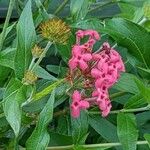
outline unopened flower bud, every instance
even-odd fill
[[[33,72],[29,70],[28,69],[25,73],[24,77],[22,81],[23,83],[27,85],[34,84],[37,80],[38,79],[37,75]]]
[[[32,48],[32,53],[33,57],[38,58],[40,57],[44,49],[43,49],[40,47],[36,45],[35,45],[33,49]]]

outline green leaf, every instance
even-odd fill
[[[90,115],[89,119],[89,123],[93,129],[95,129],[96,132],[100,134],[103,138],[110,142],[118,142],[117,131],[116,126],[110,122],[106,119],[99,117],[101,116]]]
[[[67,65],[68,63],[69,58],[70,60],[71,54],[71,50],[72,46],[75,42],[75,39],[73,35],[72,34],[68,41],[67,45],[62,45],[58,44],[57,43],[56,48],[58,52],[61,56],[64,61],[64,63],[65,61]]]
[[[8,67],[14,69],[14,58],[16,50],[15,48],[9,48],[11,49],[7,48],[9,49],[4,50],[1,52],[0,53],[0,64],[3,66]]]
[[[127,102],[124,106],[125,109],[135,108],[139,108],[146,104],[147,104],[147,102],[143,97],[141,94],[136,94],[138,95],[135,95],[130,98],[129,98]]]
[[[83,20],[76,22],[78,23],[74,23],[70,26],[74,28],[87,29],[91,29],[95,30],[99,32],[102,32],[104,28],[102,25],[100,20],[96,18],[92,18],[92,19]]]
[[[150,88],[146,86],[145,86],[143,82],[137,78],[135,78],[135,83],[136,83],[138,88],[139,88],[140,93],[149,104],[150,104]]]
[[[52,72],[53,73],[58,75],[59,73],[63,72],[64,73],[65,73],[69,70],[67,69],[69,68],[60,66],[54,65],[47,65],[46,67],[48,71]],[[61,71],[61,72],[60,72],[60,71]]]
[[[150,134],[145,134],[144,137],[148,142],[148,143],[150,149]]]
[[[49,94],[58,86],[63,82],[64,82],[64,79],[59,79],[61,80],[56,81],[52,84],[48,86],[41,91],[37,93],[34,95],[33,94],[33,98],[32,96],[33,100],[38,100],[48,95]]]
[[[8,77],[11,71],[11,69],[7,67],[1,66],[0,64],[0,86],[2,86],[6,81],[6,80]]]
[[[26,146],[27,150],[39,150],[43,149],[44,150],[47,146],[49,142],[50,138],[49,134],[47,130],[47,127],[50,121],[52,120],[53,116],[53,107],[55,96],[55,92],[53,89],[53,91],[45,106],[41,112],[39,116],[39,118],[36,126],[33,132],[29,138],[26,143]]]
[[[136,118],[138,127],[142,126],[149,121],[150,111],[146,111],[141,113],[136,114]]]
[[[16,24],[16,22],[14,23],[8,27],[7,27],[5,35],[5,39],[6,38],[8,34],[9,34]],[[0,34],[0,38],[1,40],[1,35],[3,34]]]
[[[131,20],[136,20],[137,21],[141,18],[137,19],[134,19],[136,16],[137,18],[136,13],[137,8],[139,12],[141,10],[136,6],[135,5],[130,3],[131,2],[127,2],[125,3],[121,1],[120,3],[119,1],[119,6],[121,10],[121,14],[119,14],[120,17],[125,18]],[[142,17],[141,14],[140,17]],[[143,16],[143,13],[142,14]]]
[[[72,118],[71,119],[72,132],[73,142],[75,145],[81,144],[85,144],[85,141],[87,137],[88,133],[87,134],[88,130],[88,125],[89,127],[88,122],[88,116],[86,112],[84,111],[82,111],[79,118],[76,119]]]
[[[89,1],[90,0],[71,0],[70,6],[71,14],[72,18],[73,16],[73,20],[80,20],[84,19],[87,13],[88,13]]]
[[[150,60],[149,62],[150,55],[149,51],[150,43],[150,34],[142,27],[130,21],[119,18],[115,18],[106,22],[105,28],[106,32],[107,33],[111,36],[119,43],[127,48],[128,48],[129,52],[138,59],[144,64],[146,68],[150,67]],[[142,41],[141,39],[142,36]]]
[[[56,78],[50,74],[43,68],[39,66],[37,66],[35,70],[36,75],[40,78],[48,80],[56,81],[58,79]]]
[[[136,150],[136,144],[138,137],[138,133],[135,117],[133,114],[129,114],[119,113],[117,117],[117,130],[118,136],[124,150]]]
[[[133,74],[125,73],[123,73],[120,78],[119,81],[112,87],[118,90],[127,92],[135,94],[139,93],[139,90],[135,82],[135,78],[136,78]]]
[[[31,49],[34,43],[35,43],[36,37],[35,29],[32,17],[31,2],[31,0],[29,0],[26,5],[19,19],[17,26],[17,49],[15,59],[15,73],[17,78],[22,79],[24,75],[24,72],[27,70],[31,60],[32,55],[31,53]]]
[[[150,74],[150,69],[146,69],[141,67],[138,67],[138,68],[147,73]]]
[[[49,146],[53,146],[62,145],[62,146],[66,145],[70,145],[74,142],[72,142],[72,137],[70,136],[66,136],[62,134],[59,134],[54,132],[50,132],[51,138],[49,145]]]
[[[20,82],[20,81],[13,79],[12,79],[8,85],[4,94],[3,105],[4,114],[5,114],[7,120],[12,128],[14,132],[16,137],[18,136],[21,124],[21,113],[20,104],[26,99],[24,89],[25,88]]]

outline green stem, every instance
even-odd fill
[[[29,98],[23,103],[21,104],[21,108],[22,107],[26,105],[32,101],[32,97],[34,92],[34,88],[31,93]]]
[[[56,15],[58,15],[60,12],[65,6],[68,2],[70,0],[64,0],[60,6],[58,7],[54,13]]]
[[[121,143],[117,142],[119,143],[107,143],[93,144],[81,145],[81,147],[86,148],[108,148],[106,147],[110,148],[109,147],[121,146]],[[68,145],[66,146],[62,146],[48,147],[47,150],[62,150],[73,149],[74,147],[74,145]],[[146,141],[137,141],[137,143],[135,144],[140,145],[146,145],[149,143]]]
[[[5,38],[6,32],[9,22],[13,9],[15,2],[15,0],[10,0],[10,1],[7,14],[3,29],[0,37],[0,52],[2,49]]]
[[[32,69],[33,66],[36,58],[34,57],[33,57],[28,70]]]
[[[126,113],[130,113],[137,112],[146,111],[150,110],[150,105],[148,105],[148,106],[134,109],[124,109],[118,110],[110,111],[110,114],[116,114],[122,112]],[[99,111],[90,111],[87,113],[91,114],[95,114],[94,115],[102,113]]]
[[[148,19],[144,17],[138,24],[141,25],[143,25],[147,20]]]
[[[48,50],[52,44],[53,43],[49,41],[46,46],[43,52],[40,57],[39,57],[37,61],[34,65],[31,70],[32,71],[37,67],[45,56]]]

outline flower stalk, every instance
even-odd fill
[[[150,105],[148,105],[145,107],[138,108],[132,109],[124,109],[118,110],[110,111],[110,114],[116,114],[121,112],[126,113],[132,113],[145,111],[149,111],[150,109]],[[101,113],[98,111],[90,111],[87,113],[92,114],[96,115]]]
[[[37,61],[34,65],[31,70],[32,71],[37,67],[45,56],[48,50],[52,44],[53,43],[49,41],[46,46],[44,50],[40,56]]]
[[[109,148],[119,146],[121,146],[121,143],[117,142],[119,143],[107,143],[93,144],[81,145],[81,147],[86,148]],[[62,146],[48,147],[47,150],[69,150],[70,148],[70,150],[74,148],[74,145],[68,145],[66,146]],[[137,141],[137,143],[135,144],[140,145],[146,145],[149,143],[146,141]]]

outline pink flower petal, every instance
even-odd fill
[[[97,40],[100,40],[100,35],[97,33],[99,32],[93,31],[94,38]]]
[[[74,70],[77,66],[78,64],[77,63],[77,59],[74,57],[73,57],[69,60],[69,64],[68,62],[70,69]]]
[[[97,40],[101,39],[100,38],[99,34],[97,34],[99,33],[93,30],[85,30],[85,35],[88,35],[92,37],[90,38],[93,38]]]
[[[101,55],[99,54],[92,54],[92,56],[93,60],[97,61],[101,59]]]
[[[71,108],[71,113],[72,117],[77,118],[80,116],[80,109],[78,108]]]
[[[79,29],[76,33],[76,36],[80,38],[83,38],[84,36],[84,31],[80,30]]]
[[[110,62],[117,63],[115,62],[119,61],[120,58],[117,56],[113,55],[109,56],[111,57],[110,60]]]
[[[81,93],[80,95],[79,91],[75,90],[72,96],[73,101],[75,101],[79,102],[81,99]]]
[[[79,65],[80,69],[84,71],[84,69],[85,71],[88,67],[87,63],[83,60],[79,60]]]
[[[86,109],[90,107],[89,102],[85,100],[81,100],[83,101],[80,101],[80,108],[82,109]]]
[[[97,97],[99,93],[98,92],[97,90],[92,92],[92,97]]]
[[[92,77],[96,78],[96,79],[102,76],[100,75],[102,74],[97,68],[93,68],[91,71],[91,73]]]
[[[79,45],[74,45],[72,49],[72,55],[75,56],[81,55],[82,49]]]
[[[110,112],[112,106],[110,105],[107,107],[108,108],[103,111],[102,112],[102,117],[107,117]]]
[[[88,40],[89,47],[93,47],[93,45],[94,45],[96,41],[93,39],[89,39],[91,40]]]
[[[119,70],[117,71],[124,72],[125,72],[125,67],[121,59],[119,60],[121,61],[119,61],[115,64],[117,69]]]
[[[101,88],[102,84],[103,86],[104,79],[102,78],[98,78],[95,83],[95,87],[97,88]]]
[[[105,100],[98,102],[100,110],[102,110],[102,111],[107,109],[107,104],[106,106]]]
[[[90,61],[92,59],[92,55],[87,53],[86,54],[82,54],[82,56],[81,56],[83,60],[88,61]]]

